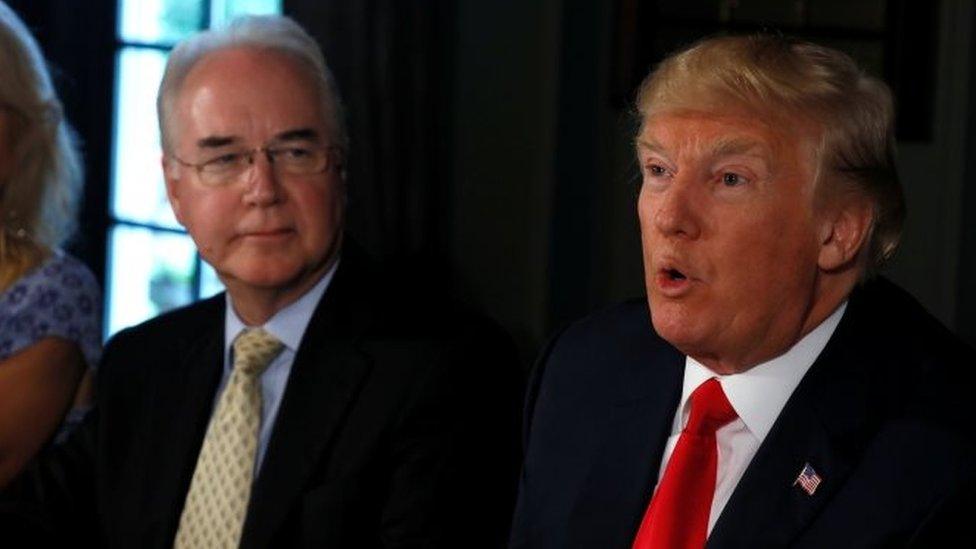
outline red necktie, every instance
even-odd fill
[[[706,541],[708,523],[716,482],[717,459],[716,430],[738,417],[727,399],[718,380],[712,377],[692,392],[690,418],[680,436],[658,488],[645,514],[632,549],[652,549],[703,548]]]

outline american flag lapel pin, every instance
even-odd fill
[[[808,462],[806,463],[793,484],[793,486],[799,485],[808,495],[812,496],[815,492],[822,480],[822,479]]]

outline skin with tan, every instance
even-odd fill
[[[79,385],[85,371],[85,363],[78,345],[71,341],[57,337],[47,337],[0,361],[0,488],[15,477],[57,430],[73,401],[79,406],[91,400],[87,382]],[[0,107],[0,188],[4,184],[13,167],[12,153],[16,131],[13,122],[14,114]],[[0,286],[0,292],[7,289]],[[37,254],[42,258],[47,254]]]
[[[642,175],[642,185],[638,201],[647,294],[654,328],[665,339],[718,374],[739,373],[781,354],[831,314],[853,288],[863,267],[858,255],[866,240],[873,214],[870,202],[856,195],[826,198],[818,196],[816,145],[820,136],[816,127],[795,119],[792,124],[765,123],[773,117],[741,109],[726,108],[706,111],[683,109],[652,113],[646,118],[636,144]]]
[[[194,164],[224,154],[296,139],[316,145],[331,145],[331,133],[313,82],[294,59],[272,50],[238,47],[211,53],[192,67],[175,99],[170,128],[172,138],[163,160],[167,191],[177,219],[189,232],[205,261],[212,265],[229,292],[236,312],[248,325],[259,325],[309,290],[332,265],[341,242],[343,221],[344,184],[336,161],[323,173],[304,176],[278,176],[265,155],[257,153],[253,167],[239,180],[221,187],[204,186],[196,169],[178,163],[173,156]]]

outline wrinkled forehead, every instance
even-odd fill
[[[709,129],[708,135],[720,141],[734,141],[742,139],[768,139],[774,142],[819,140],[820,135],[820,126],[812,121],[773,110],[734,103],[717,104],[713,103],[688,103],[690,104],[660,105],[642,113],[638,137],[653,132],[672,132],[689,128]]]
[[[187,138],[195,140],[212,135],[233,136],[245,139],[257,138],[263,140],[278,134],[299,128],[317,128],[324,140],[333,129],[327,127],[329,118],[325,110],[329,104],[315,78],[299,61],[283,53],[265,49],[249,48],[233,48],[210,53],[195,64],[187,74],[174,99],[170,128],[176,145]]]

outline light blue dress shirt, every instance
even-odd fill
[[[284,349],[271,363],[260,377],[262,404],[260,430],[254,472],[255,478],[260,469],[275,422],[297,350],[313,313],[320,300],[329,286],[339,263],[338,260],[313,288],[296,301],[279,311],[261,326],[284,344]],[[223,373],[215,399],[216,404],[230,376],[233,366],[233,341],[241,331],[248,327],[239,317],[234,310],[231,297],[227,293],[226,298],[227,302],[225,318],[224,366]]]

